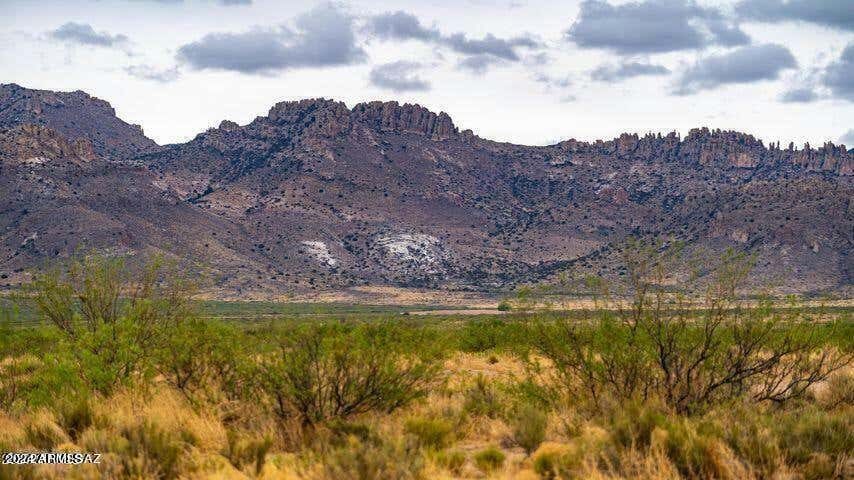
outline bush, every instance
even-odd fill
[[[419,480],[423,478],[424,458],[416,447],[400,439],[393,439],[382,441],[363,441],[350,436],[346,444],[333,449],[324,456],[323,460],[324,478],[330,480]]]
[[[548,420],[548,416],[543,410],[531,404],[524,404],[518,410],[512,420],[513,434],[514,441],[525,450],[526,454],[530,455],[544,441]]]
[[[121,385],[125,385],[136,377],[144,379],[151,373],[149,353],[156,350],[164,331],[191,316],[190,299],[195,287],[187,278],[158,258],[153,259],[139,270],[129,268],[121,258],[93,255],[72,259],[67,266],[52,268],[37,276],[28,287],[33,300],[44,317],[64,335],[68,350],[75,360],[78,375],[93,389],[106,396]]]
[[[155,353],[154,367],[169,384],[178,390],[193,404],[197,405],[204,400],[215,401],[224,400],[242,399],[250,392],[255,380],[253,368],[247,354],[248,347],[247,340],[233,327],[210,320],[204,320],[191,318],[179,323],[170,329]]]
[[[282,338],[278,358],[263,362],[261,389],[276,415],[283,421],[295,415],[305,428],[334,419],[343,419],[370,411],[391,412],[425,395],[438,370],[434,360],[409,351],[407,343],[401,341],[398,328],[390,324],[348,326],[340,324],[326,325],[302,325],[290,331]]]
[[[506,456],[501,450],[494,446],[490,446],[473,455],[474,461],[478,468],[485,473],[490,473],[502,467]]]
[[[62,429],[55,421],[52,415],[47,410],[42,410],[38,412],[26,423],[24,428],[28,442],[34,447],[41,451],[50,451],[55,447],[70,440]]]
[[[519,345],[519,341],[524,339],[524,327],[521,323],[504,320],[500,318],[492,318],[485,320],[476,320],[468,321],[458,336],[459,348],[463,352],[479,353],[506,347],[515,347]]]
[[[832,329],[818,328],[811,322],[794,314],[784,320],[767,300],[751,308],[742,307],[737,293],[744,287],[751,263],[744,255],[728,253],[693,295],[704,300],[700,310],[685,295],[668,290],[668,273],[679,269],[668,264],[668,256],[647,245],[639,245],[634,253],[627,254],[628,285],[614,285],[599,279],[587,281],[599,304],[590,322],[536,322],[533,332],[535,355],[528,358],[530,370],[552,389],[554,398],[587,398],[594,407],[601,407],[610,400],[621,402],[659,398],[681,414],[697,413],[715,405],[742,398],[758,402],[782,403],[803,396],[811,387],[852,362],[854,353],[831,347]],[[552,367],[546,369],[537,363],[539,358],[545,358]]]
[[[227,458],[231,464],[239,470],[246,465],[254,465],[254,473],[259,475],[264,464],[267,454],[272,446],[272,440],[266,437],[258,439],[256,438],[245,438],[230,429],[227,433],[227,444],[226,449],[222,452],[223,456]]]
[[[163,479],[170,479],[177,478],[179,461],[184,445],[182,441],[173,437],[153,423],[147,421],[136,426],[125,429],[123,435],[128,441],[128,449],[122,457],[122,462],[127,476],[132,478],[153,477]]]
[[[447,470],[454,475],[459,476],[466,461],[466,457],[465,453],[459,450],[442,450],[435,454],[434,459],[439,466]]]
[[[405,432],[416,437],[422,447],[434,449],[441,449],[447,446],[453,441],[454,433],[454,424],[447,420],[440,418],[413,418],[406,421],[404,428]]]
[[[466,391],[463,406],[463,410],[467,413],[479,416],[485,416],[489,418],[496,418],[502,414],[504,410],[504,406],[496,391],[487,381],[483,374],[479,373],[475,380],[475,384]]]
[[[497,308],[499,311],[506,312],[511,311],[512,307],[508,300],[503,300],[498,304]]]
[[[71,439],[76,441],[85,430],[94,424],[95,415],[88,397],[80,396],[79,397],[69,398],[58,403],[57,412],[59,425],[67,432]]]

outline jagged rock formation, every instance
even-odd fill
[[[15,198],[15,207],[6,208],[4,248],[0,271],[18,270],[53,255],[67,255],[76,239],[93,238],[96,246],[121,247],[135,251],[164,249],[177,255],[211,263],[222,288],[231,292],[266,291],[376,284],[447,288],[504,289],[521,282],[537,281],[569,268],[604,275],[620,275],[619,247],[625,235],[664,236],[685,241],[691,249],[718,252],[728,247],[755,253],[760,275],[785,279],[781,291],[850,290],[854,276],[851,254],[854,228],[854,155],[831,143],[818,148],[781,148],[737,132],[697,129],[682,138],[678,135],[623,135],[610,141],[584,142],[570,140],[546,147],[530,147],[489,141],[457,128],[448,115],[394,102],[370,102],[349,108],[341,102],[317,99],[279,103],[245,126],[227,120],[187,143],[143,150],[141,154],[103,159],[84,154],[85,148],[48,141],[52,134],[21,126],[0,135],[2,199]],[[30,165],[20,159],[38,157],[39,148],[49,157],[89,158],[49,177],[52,182],[85,185],[87,195],[81,210],[108,216],[95,222],[89,213],[65,213],[75,228],[58,231],[38,205],[57,205],[21,193],[38,187],[32,169],[45,169],[47,164]],[[40,193],[56,199],[58,189]],[[133,197],[118,194],[123,190],[136,191]],[[20,243],[37,234],[24,250]]]

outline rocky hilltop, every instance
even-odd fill
[[[54,118],[15,123],[3,112],[6,129],[0,130],[0,197],[4,202],[1,270],[9,283],[46,258],[70,254],[80,243],[135,252],[157,250],[209,264],[221,290],[235,293],[337,288],[368,284],[503,291],[519,283],[542,280],[567,269],[620,276],[620,245],[627,235],[680,239],[693,250],[715,252],[731,247],[757,255],[757,272],[765,279],[784,279],[777,288],[788,291],[850,290],[854,273],[850,252],[854,241],[854,153],[829,143],[818,148],[770,145],[744,133],[695,128],[687,136],[626,134],[609,141],[585,142],[570,140],[542,148],[494,142],[458,129],[447,114],[396,102],[369,102],[349,108],[339,101],[316,99],[279,103],[245,126],[227,120],[186,143],[161,147],[128,134],[129,125],[112,116],[100,131],[89,114],[68,124],[93,126],[72,131],[59,129]],[[125,151],[103,149],[108,146],[125,145]]]
[[[126,123],[117,117],[114,109],[108,102],[91,96],[82,91],[66,92],[27,89],[15,84],[2,84],[0,88],[0,128],[28,124],[47,126],[70,139],[85,138],[92,143],[94,151],[103,156],[108,156],[117,159],[125,159],[157,146],[155,142],[145,136],[140,126]]]

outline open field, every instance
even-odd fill
[[[705,294],[689,297],[641,280],[619,295],[599,294],[569,310],[525,292],[501,302],[501,311],[432,305],[300,304],[198,300],[187,276],[155,261],[143,271],[129,272],[120,259],[94,256],[79,259],[68,268],[43,274],[30,287],[18,309],[4,303],[5,320],[0,323],[0,452],[85,452],[101,454],[99,465],[0,465],[0,479],[177,478],[350,479],[677,479],[852,478],[854,472],[854,323],[847,305],[826,306],[737,296],[741,269],[725,263],[716,283],[705,285]]]

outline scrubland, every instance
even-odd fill
[[[640,245],[626,260],[626,273],[620,282],[589,278],[577,282],[591,297],[591,306],[571,313],[530,308],[531,290],[505,302],[506,315],[476,317],[387,315],[309,319],[281,317],[243,323],[205,319],[193,308],[194,277],[167,262],[155,260],[135,269],[116,259],[89,255],[40,275],[27,291],[44,321],[25,329],[7,320],[0,331],[0,451],[77,451],[102,453],[101,463],[75,466],[0,465],[0,479],[83,478],[443,479],[458,478],[528,479],[611,478],[825,479],[854,478],[854,325],[847,310],[801,310],[793,297],[781,301],[754,295],[746,307],[742,293],[750,274],[750,260],[733,254],[704,267],[703,281],[683,280],[678,289],[665,279],[674,268],[671,252]]]

